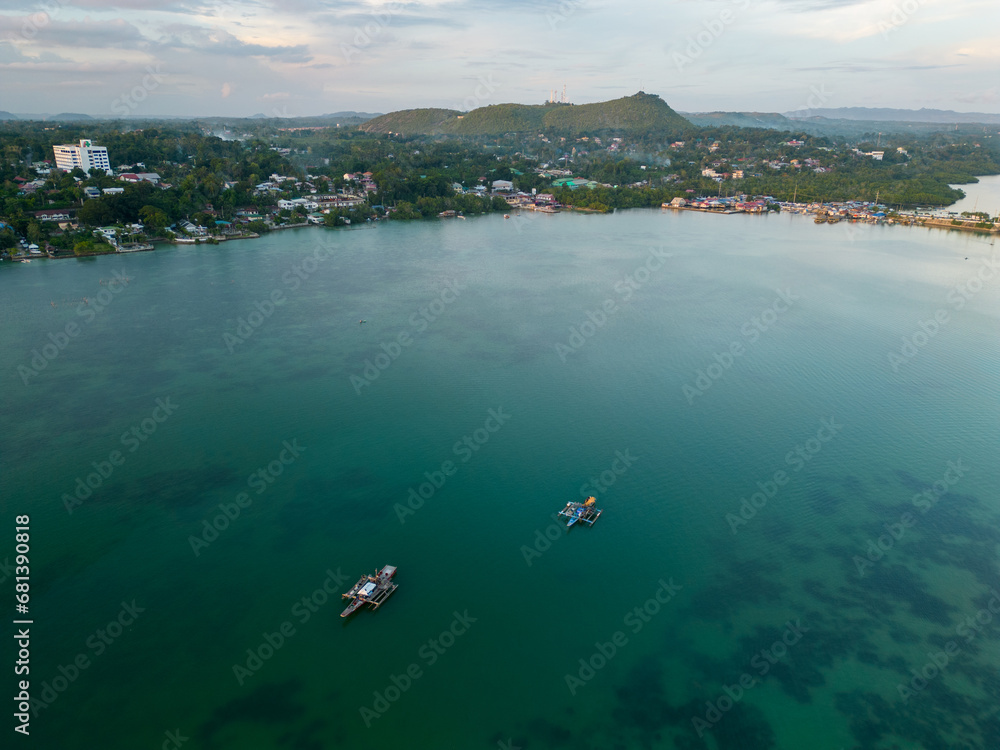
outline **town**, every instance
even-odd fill
[[[637,207],[729,214],[784,212],[812,214],[816,223],[861,222],[927,226],[982,232],[998,232],[1000,209],[959,215],[946,207],[961,195],[948,181],[1000,172],[996,137],[963,133],[922,138],[911,136],[850,142],[750,128],[693,128],[680,138],[601,130],[589,135],[547,131],[480,138],[372,133],[337,126],[287,127],[257,124],[255,132],[211,125],[151,123],[149,127],[121,131],[112,124],[4,122],[0,127],[4,158],[0,166],[0,257],[23,261],[150,250],[158,243],[213,245],[291,227],[351,228],[387,220],[408,220],[516,211],[551,213],[568,210],[598,212]]]

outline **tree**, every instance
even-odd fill
[[[17,239],[12,229],[8,227],[0,231],[0,251],[7,250],[15,247],[17,243]]]
[[[139,217],[141,221],[145,226],[147,230],[147,234],[154,234],[159,232],[169,225],[170,221],[166,213],[160,209],[146,204],[139,212]]]
[[[29,242],[36,244],[41,243],[44,239],[44,234],[42,229],[38,222],[33,220],[28,224],[27,235]]]

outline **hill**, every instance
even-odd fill
[[[650,132],[682,133],[691,129],[691,123],[678,114],[658,96],[639,92],[632,96],[606,102],[556,107],[545,114],[546,127],[575,134],[605,130],[635,133]]]
[[[844,108],[802,110],[785,114],[794,119],[799,118],[820,117],[824,118],[876,122],[881,121],[950,124],[971,124],[975,123],[992,124],[1000,124],[1000,114],[969,112],[958,112],[949,110],[927,109],[912,110],[887,108],[846,107]]]
[[[548,110],[559,105],[546,105],[538,106],[518,104],[498,104],[475,109],[448,122],[445,128],[450,134],[471,136],[496,135],[507,133],[517,133],[541,130],[545,128],[544,119]]]
[[[374,118],[360,126],[363,131],[375,133],[401,133],[407,135],[449,134],[463,136],[489,136],[547,130],[576,134],[609,131],[637,134],[653,132],[679,134],[691,130],[691,124],[667,105],[660,97],[640,92],[632,96],[606,102],[578,105],[555,104],[529,105],[510,103],[481,107],[466,113],[442,109],[417,109],[400,111]]]
[[[730,126],[750,128],[759,128],[779,130],[797,130],[801,128],[801,124],[783,115],[775,113],[745,112],[717,112],[681,113],[685,118],[695,125],[701,127],[713,127]]]
[[[50,121],[64,121],[68,122],[83,121],[90,121],[96,119],[88,114],[72,113],[58,113],[60,114],[50,115],[46,119]]]
[[[361,130],[372,133],[400,133],[406,135],[437,134],[441,132],[443,124],[456,119],[460,113],[454,110],[426,108],[397,111],[371,119],[360,126]]]
[[[0,111],[0,121],[9,120],[16,120],[21,119],[17,115],[4,111]]]

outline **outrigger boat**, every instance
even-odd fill
[[[363,605],[367,604],[373,609],[377,609],[399,586],[391,581],[396,571],[396,566],[385,565],[381,571],[376,571],[375,575],[363,575],[355,585],[347,592],[341,597],[352,601],[342,613],[340,617],[348,617]]]
[[[596,508],[596,498],[592,496],[583,503],[568,502],[565,507],[557,515],[567,517],[567,527],[572,527],[576,522],[581,521],[592,526],[602,513],[602,510]]]

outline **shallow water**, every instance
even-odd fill
[[[983,237],[904,227],[816,226],[807,218],[630,211],[607,216],[563,215],[396,224],[345,231],[293,230],[215,247],[166,247],[154,253],[0,266],[0,348],[4,353],[2,414],[3,518],[30,512],[32,542],[32,694],[44,699],[30,728],[40,746],[115,750],[160,746],[179,730],[186,748],[476,747],[573,748],[988,748],[1000,746],[1000,650],[990,602],[1000,569],[999,281],[975,279],[994,250]],[[339,596],[358,576],[386,564],[397,565],[399,589],[382,609],[341,620]],[[590,493],[605,511],[596,526],[556,533],[550,514]],[[71,497],[116,451],[122,460],[87,498]],[[80,328],[52,358],[42,349],[72,321]],[[122,630],[108,626],[132,600],[141,610]],[[44,693],[80,653],[89,665]],[[919,691],[911,668],[932,675]],[[989,622],[961,628],[985,608]]]

